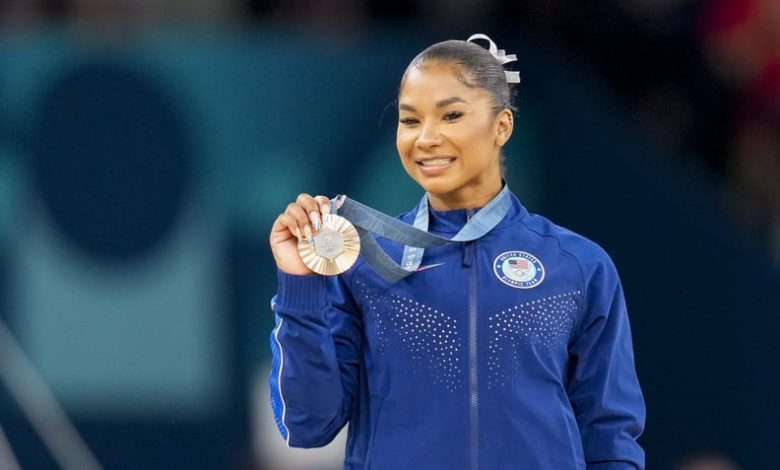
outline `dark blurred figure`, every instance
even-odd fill
[[[704,3],[699,22],[699,33],[703,47],[713,68],[720,79],[737,88],[742,88],[756,79],[777,58],[780,51],[780,3],[776,0],[717,0]]]
[[[732,90],[738,98],[738,103],[729,121],[726,175],[728,204],[739,220],[766,240],[775,259],[780,263],[780,0],[719,0],[710,4],[702,10],[700,30],[702,44],[717,78]]]
[[[720,453],[714,452],[707,452],[694,454],[684,458],[676,464],[672,466],[671,470],[742,470],[741,467],[728,457]]]
[[[746,92],[746,97],[741,110],[734,120],[732,151],[730,163],[728,194],[730,205],[736,214],[749,226],[760,233],[769,244],[774,258],[780,263],[780,61],[776,61]]]

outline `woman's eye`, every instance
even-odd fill
[[[413,118],[402,118],[398,120],[400,121],[399,122],[405,125],[413,125],[417,123],[418,122],[417,119]]]
[[[457,119],[463,115],[463,113],[458,111],[452,111],[454,112],[449,112],[444,115],[444,120],[450,121],[453,120]]]

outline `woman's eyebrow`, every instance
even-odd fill
[[[436,107],[440,108],[443,107],[447,106],[454,103],[466,103],[466,101],[459,97],[455,96],[448,98],[436,102]]]
[[[453,96],[436,102],[435,105],[438,108],[442,108],[454,103],[466,103],[466,101],[459,97]],[[404,103],[399,103],[399,110],[414,112],[416,111],[414,107],[408,104]]]

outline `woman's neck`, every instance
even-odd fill
[[[503,186],[503,183],[500,179],[497,183],[488,187],[482,186],[471,191],[461,192],[455,194],[437,195],[429,192],[428,197],[430,205],[434,210],[442,211],[460,209],[478,208],[486,205],[499,194]]]

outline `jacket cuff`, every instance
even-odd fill
[[[282,309],[287,309],[303,311],[321,311],[325,309],[327,305],[327,277],[315,274],[307,275],[297,275],[289,274],[277,269],[278,288],[275,301],[276,305]]]

